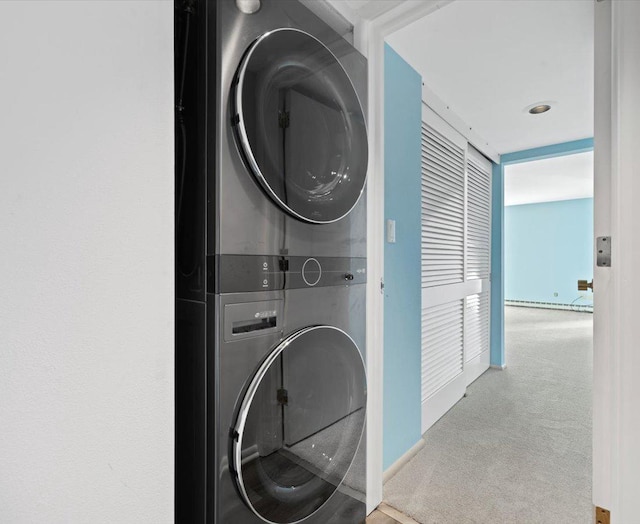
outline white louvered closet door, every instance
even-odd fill
[[[477,293],[467,296],[465,314],[465,373],[467,385],[471,383],[490,367],[490,286],[491,244],[491,182],[492,164],[470,144],[467,150],[467,232],[466,255],[466,281],[476,281],[481,285]]]
[[[422,432],[426,430],[451,408],[464,395],[467,385],[481,374],[488,366],[488,311],[490,256],[490,184],[491,164],[475,151],[470,151],[466,140],[427,106],[423,104],[422,147],[422,408]]]
[[[464,321],[465,299],[464,290],[465,268],[464,264],[465,228],[465,184],[466,140],[423,104],[421,184],[422,188],[422,426],[423,433],[455,404],[464,394],[466,386],[464,370]]]

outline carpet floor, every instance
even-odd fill
[[[505,343],[508,367],[503,371],[490,369],[467,389],[467,395],[425,434],[426,446],[384,486],[384,501],[423,524],[549,524],[587,524],[593,522],[591,496],[592,314],[514,307],[507,307],[505,313]]]

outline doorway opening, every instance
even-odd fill
[[[454,2],[392,34],[386,41],[397,55],[420,74],[423,82],[422,101],[459,136],[462,151],[465,143],[493,162],[489,246],[490,315],[481,319],[492,331],[490,369],[467,382],[461,378],[468,367],[470,331],[467,307],[474,293],[467,292],[470,238],[477,242],[478,227],[468,219],[471,193],[468,166],[460,180],[451,175],[452,158],[434,151],[433,145],[423,147],[422,176],[427,178],[427,190],[423,192],[422,262],[448,281],[427,286],[422,272],[422,445],[391,454],[396,461],[387,468],[384,501],[421,522],[535,522],[543,505],[557,521],[582,522],[591,518],[591,407],[592,365],[591,290],[577,290],[578,279],[592,280],[593,193],[510,205],[506,200],[512,170],[531,168],[536,161],[575,160],[593,147],[593,4],[569,2]],[[434,203],[439,197],[446,210],[463,210],[457,225],[436,214]],[[528,264],[516,260],[511,285],[509,267],[517,240],[531,253],[519,254]],[[461,239],[461,277],[453,277],[450,270],[459,247],[454,237]],[[536,204],[545,209],[537,220],[515,207]],[[453,298],[443,298],[444,284],[461,293],[459,307],[453,307]],[[450,152],[455,139],[443,133],[433,140]],[[458,202],[451,196],[461,179],[464,195]],[[566,170],[551,178],[553,189],[557,191]],[[434,167],[424,160],[424,151],[438,159]],[[460,343],[443,345],[439,336],[443,334]],[[567,269],[560,262],[579,261],[577,269]],[[517,285],[531,284],[530,294],[521,294]],[[385,367],[389,348],[385,321]],[[432,401],[446,390],[446,403]],[[551,230],[545,234],[539,227],[546,221]],[[529,196],[544,185],[538,179]],[[513,231],[517,222],[530,231]],[[551,111],[528,111],[547,105]],[[424,420],[440,409],[425,427]],[[422,123],[435,128],[432,118]],[[385,397],[391,379],[385,378]],[[393,190],[393,182],[386,180],[386,188]],[[568,175],[568,187],[577,182]],[[534,283],[534,272],[543,279]],[[439,249],[433,250],[437,233]]]

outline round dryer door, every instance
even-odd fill
[[[332,495],[343,481],[355,457],[364,428],[366,403],[366,381],[364,364],[359,350],[352,339],[339,329],[327,326],[315,326],[298,331],[279,344],[264,361],[249,384],[239,410],[231,442],[231,459],[238,489],[247,506],[263,521],[278,524],[299,522],[317,511]],[[364,479],[353,478],[355,490]]]
[[[366,179],[368,155],[367,134],[362,107],[349,77],[335,55],[317,39],[302,31],[293,29],[280,29],[264,34],[249,47],[239,66],[232,96],[235,112],[233,120],[240,146],[246,161],[258,181],[277,204],[299,219],[314,223],[327,223],[336,221],[348,214],[362,194]]]

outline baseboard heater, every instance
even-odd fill
[[[505,300],[505,305],[510,306],[524,307],[548,309],[576,311],[593,313],[593,304],[563,304],[544,302],[531,301],[513,300]]]

